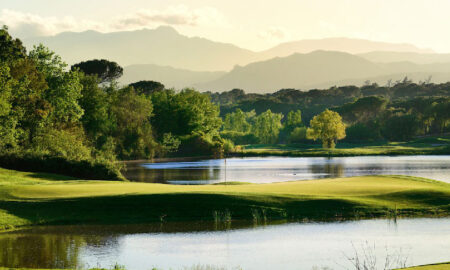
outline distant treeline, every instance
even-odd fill
[[[413,83],[407,79],[389,86],[368,85],[361,87],[350,86],[303,92],[298,90],[287,89],[271,94],[246,94],[242,89],[219,93],[200,93],[193,89],[176,90],[166,88],[160,82],[142,81],[119,87],[116,81],[124,71],[117,63],[106,60],[90,60],[68,67],[61,58],[41,44],[28,53],[19,39],[12,38],[5,26],[0,33],[0,166],[26,170],[41,170],[60,173],[65,172],[76,177],[103,179],[121,179],[119,160],[136,159],[147,159],[166,156],[220,156],[235,149],[235,145],[259,143],[290,143],[303,142],[312,138],[320,138],[326,147],[332,147],[338,139],[358,141],[389,140],[407,140],[418,135],[449,133],[450,111],[450,84]],[[333,131],[326,129],[324,134],[320,127],[337,126]]]
[[[227,92],[217,93],[209,93],[213,101],[220,105],[221,115],[225,120],[240,111],[248,115],[247,120],[252,124],[252,116],[261,114],[269,110],[274,114],[282,114],[280,125],[280,137],[271,141],[282,143],[300,141],[300,138],[304,138],[305,131],[296,130],[291,139],[288,133],[297,127],[307,126],[312,118],[328,108],[339,113],[346,125],[347,141],[402,140],[408,140],[417,135],[442,134],[450,131],[450,83],[438,84],[426,83],[416,84],[406,78],[402,81],[388,86],[380,86],[376,84],[370,84],[360,87],[354,86],[334,87],[324,90],[317,90],[303,91],[292,89],[285,89],[269,94],[246,94],[242,89],[235,89]],[[248,133],[242,137],[229,131],[240,131],[224,127],[226,137],[240,137],[234,142],[259,142]],[[295,127],[289,125],[289,113],[297,111],[301,117],[300,124]]]

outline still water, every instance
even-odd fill
[[[379,175],[383,174],[396,175],[409,175],[423,177],[450,182],[450,155],[444,156],[372,156],[350,157],[322,158],[301,157],[297,158],[289,157],[234,158],[173,162],[149,163],[129,163],[127,172],[125,174],[129,180],[144,182],[154,182],[176,184],[209,184],[226,181],[239,181],[257,183],[264,183],[323,178],[366,175]]]
[[[163,269],[181,269],[195,265],[211,265],[232,269],[238,266],[244,269],[310,269],[327,266],[331,269],[350,269],[350,261],[345,257],[352,257],[355,251],[373,254],[379,263],[383,263],[387,253],[391,256],[397,255],[409,265],[414,265],[450,261],[450,218],[438,219],[422,219],[374,220],[321,223],[296,223],[260,226],[256,227],[232,224],[232,228],[220,230],[212,224],[175,224],[131,226],[69,226],[36,228],[31,230],[0,234],[0,266],[13,267],[51,268],[110,266],[118,263],[132,270],[150,269],[154,266]]]

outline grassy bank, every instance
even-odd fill
[[[410,270],[446,270],[450,269],[450,262],[446,263],[434,264],[419,266],[418,266],[407,268],[405,269]]]
[[[241,151],[236,151],[231,155],[242,156],[329,156],[350,156],[373,155],[435,155],[450,154],[450,136],[444,136],[442,137],[435,137],[421,138],[408,142],[386,142],[364,143],[338,143],[336,149],[323,149],[320,144],[288,144],[266,145],[245,145]]]
[[[0,169],[0,226],[3,230],[23,226],[42,224],[126,224],[169,221],[201,221],[214,220],[218,221],[241,220],[278,219],[300,220],[304,219],[361,218],[397,216],[446,215],[450,214],[450,184],[421,178],[398,176],[372,176],[266,184],[179,186],[160,184],[104,181],[94,181],[78,180],[57,175],[22,172]]]
[[[442,263],[438,264],[434,264],[419,266],[412,267],[408,268],[404,268],[404,270],[446,270],[450,269],[450,263]],[[182,269],[190,270],[188,269],[196,270],[200,270],[204,269],[205,270],[224,269],[222,268],[217,268],[210,266],[202,267],[198,267],[186,268],[186,267]],[[46,270],[44,269],[39,269],[19,268],[1,268],[0,266],[0,270]],[[127,270],[124,268],[112,268],[110,270]],[[88,269],[91,270],[107,270],[109,269],[92,268],[94,269]],[[155,270],[161,270],[163,269],[152,268]],[[51,269],[54,270],[58,270],[56,269]]]

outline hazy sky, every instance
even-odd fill
[[[192,0],[186,1],[170,0],[37,0],[0,0],[0,23],[9,25],[12,33],[22,38],[39,35],[52,35],[62,31],[80,31],[92,29],[104,32],[138,29],[146,27],[153,28],[159,25],[171,25],[181,33],[190,36],[199,36],[218,41],[233,43],[242,47],[254,50],[263,50],[284,41],[314,38],[337,37],[347,37],[368,39],[380,41],[411,43],[423,48],[430,48],[439,52],[450,52],[450,0],[275,0]]]

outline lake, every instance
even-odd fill
[[[127,164],[128,169],[124,176],[133,181],[178,184],[210,184],[227,181],[238,181],[256,183],[266,183],[325,178],[367,175],[409,175],[423,177],[450,182],[450,155],[440,156],[369,156],[324,158],[320,157],[262,157],[258,158],[252,157],[221,159],[199,160],[151,163],[143,162]]]
[[[118,263],[132,270],[150,269],[154,266],[164,269],[181,269],[195,265],[212,265],[232,269],[238,266],[246,270],[257,269],[313,269],[313,267],[330,267],[330,269],[349,269],[350,262],[346,257],[353,257],[355,251],[373,254],[379,263],[383,263],[386,255],[397,256],[402,260],[406,260],[408,265],[413,265],[449,261],[450,257],[450,218],[433,219],[422,218],[420,219],[373,220],[321,223],[293,223],[252,227],[251,225],[231,224],[231,229],[220,228],[213,224],[197,224],[183,223],[130,226],[72,226],[46,227],[0,234],[0,266],[46,268],[89,267],[99,266],[108,267]]]

